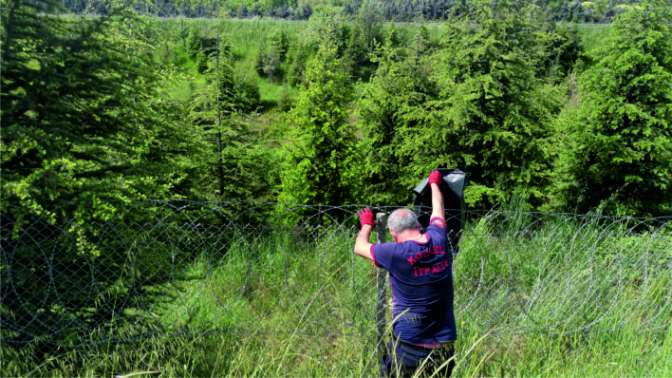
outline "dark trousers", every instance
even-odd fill
[[[452,371],[455,366],[454,354],[454,347],[452,344],[435,349],[430,349],[417,346],[398,340],[391,340],[387,345],[385,353],[381,361],[381,377],[411,377],[418,368],[422,367],[422,376],[430,376],[440,368],[435,377],[450,377]]]

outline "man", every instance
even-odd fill
[[[368,241],[374,225],[374,216],[370,209],[364,209],[359,213],[361,228],[356,239],[354,250],[357,255],[372,260],[375,265],[388,271],[393,301],[393,340],[388,344],[386,355],[381,362],[382,373],[386,376],[396,375],[411,376],[422,365],[424,372],[433,373],[435,369],[443,366],[438,376],[449,376],[454,366],[454,351],[453,344],[456,338],[456,331],[453,308],[452,249],[447,238],[443,196],[439,188],[442,178],[440,172],[434,171],[428,176],[432,194],[432,213],[429,226],[423,234],[415,213],[408,209],[396,209],[388,218],[388,229],[394,239],[394,243],[372,244]]]

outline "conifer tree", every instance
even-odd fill
[[[11,266],[11,282],[2,271],[3,313],[25,324],[3,342],[12,343],[16,340],[35,340],[34,349],[48,354],[67,346],[62,340],[89,333],[86,325],[97,326],[124,310],[104,306],[136,287],[143,272],[130,272],[117,268],[131,257],[142,264],[154,251],[134,251],[125,244],[126,234],[104,234],[105,224],[136,224],[147,220],[153,213],[147,206],[132,206],[143,200],[172,197],[192,164],[182,156],[190,155],[192,136],[178,117],[178,109],[157,90],[164,84],[161,76],[150,67],[151,48],[141,42],[142,22],[130,14],[118,13],[107,17],[73,19],[53,16],[59,6],[51,1],[8,0],[2,6],[2,39],[1,112],[2,135],[0,168],[2,172],[0,214],[2,221],[2,266]],[[81,269],[101,267],[113,267],[93,282]],[[35,245],[20,245],[15,238],[27,229],[37,241]],[[157,284],[168,275],[152,275]],[[154,272],[165,272],[152,261]],[[51,291],[68,295],[61,297],[50,295]],[[45,261],[46,245],[52,256]],[[15,252],[10,262],[5,251]]]
[[[284,66],[289,48],[289,39],[287,34],[283,29],[270,35],[258,53],[257,57],[256,66],[257,73],[262,77],[266,77],[275,81],[282,81],[286,70]]]
[[[360,8],[358,15],[350,29],[345,54],[350,64],[350,69],[354,78],[367,81],[376,69],[375,63],[371,58],[378,46],[383,42],[382,23],[382,17],[372,2],[368,2]]]
[[[419,173],[441,164],[462,168],[469,174],[470,186],[465,194],[468,204],[485,206],[508,201],[514,193],[539,206],[545,199],[543,189],[548,179],[549,164],[544,142],[550,135],[549,121],[559,105],[557,94],[544,92],[541,80],[535,76],[538,45],[533,33],[535,27],[526,13],[527,8],[520,9],[510,2],[498,2],[491,5],[478,4],[469,19],[457,19],[450,22],[443,47],[433,58],[435,67],[432,78],[441,89],[438,97],[425,105],[428,113],[426,119],[419,127],[406,133],[409,137],[404,145],[415,158],[415,167]]]
[[[364,136],[359,142],[351,165],[349,180],[357,184],[355,190],[356,201],[372,204],[402,204],[408,201],[411,187],[418,176],[414,170],[412,157],[403,145],[406,141],[404,131],[413,128],[426,113],[423,107],[424,103],[435,96],[434,88],[428,81],[429,73],[427,69],[428,62],[424,54],[426,42],[423,38],[416,39],[416,45],[410,50],[395,46],[394,29],[379,52],[378,68],[364,94],[357,104]]]
[[[292,137],[293,143],[287,147],[286,162],[282,172],[282,186],[279,199],[282,206],[290,206],[300,204],[339,204],[347,202],[350,188],[343,178],[348,150],[353,141],[353,133],[347,122],[347,107],[350,100],[351,86],[347,68],[342,59],[338,57],[336,42],[327,37],[323,40],[317,53],[308,64],[306,72],[306,87],[299,94],[295,108],[291,111],[290,119],[294,126]]]
[[[596,208],[608,213],[634,215],[668,214],[672,211],[672,102],[672,28],[670,21],[672,13],[663,1],[654,1],[639,9],[633,9],[619,16],[614,23],[611,39],[594,58],[596,63],[579,76],[579,103],[577,108],[568,110],[564,115],[561,132],[569,133],[565,150],[561,152],[557,179],[560,183],[561,202],[570,209],[583,212]]]
[[[128,23],[140,22],[130,15],[70,20],[47,15],[59,9],[55,3],[12,0],[3,8],[2,87],[2,125],[3,129],[2,158],[2,193],[3,209],[12,208],[19,219],[31,214],[56,222],[75,216],[82,234],[92,220],[106,221],[120,214],[129,201],[167,194],[172,183],[179,179],[178,167],[173,165],[174,149],[162,144],[165,129],[180,135],[181,128],[173,105],[158,94],[161,77],[149,67],[149,48],[141,43],[128,27]]]
[[[250,132],[244,121],[242,114],[244,103],[240,103],[239,87],[233,68],[233,59],[227,37],[221,35],[218,52],[211,61],[207,77],[208,83],[194,100],[191,112],[192,122],[203,130],[212,142],[208,159],[204,160],[199,181],[195,186],[201,188],[199,195],[203,198],[214,199],[230,203],[227,207],[229,219],[238,219],[246,214],[243,210],[248,206],[260,201],[269,200],[267,196],[273,183],[273,178],[267,153]]]

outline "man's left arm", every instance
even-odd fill
[[[435,224],[441,228],[446,229],[445,213],[444,204],[444,200],[443,195],[440,189],[440,185],[443,180],[441,173],[437,170],[433,170],[428,177],[428,181],[430,185],[432,198],[432,213],[430,217],[430,224]]]
[[[370,237],[374,224],[374,216],[372,210],[368,208],[366,208],[359,212],[360,230],[356,237],[354,249],[355,254],[373,261],[375,260],[371,254],[371,249],[373,245],[370,241]]]

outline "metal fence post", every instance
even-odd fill
[[[378,359],[382,358],[385,352],[384,338],[386,321],[385,317],[386,311],[386,271],[378,267],[376,269],[376,287],[377,291],[376,306],[376,342]],[[378,244],[382,243],[385,226],[384,227],[386,215],[385,213],[376,213],[376,243]]]

